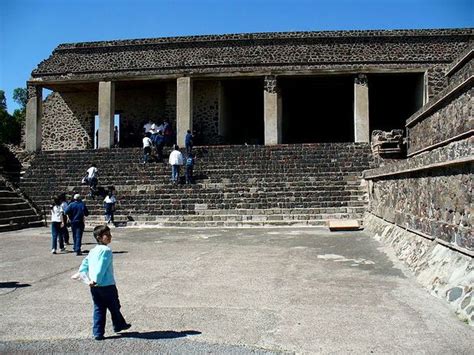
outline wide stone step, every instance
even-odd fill
[[[18,230],[26,228],[33,228],[40,227],[44,226],[44,222],[40,220],[33,220],[35,221],[31,221],[20,223],[16,223],[0,224],[0,232],[4,232]]]
[[[34,221],[38,221],[42,219],[42,217],[31,213],[32,214],[22,216],[6,217],[7,218],[0,217],[0,225],[13,224],[27,224],[30,222]]]
[[[0,210],[0,220],[9,219],[7,218],[16,217],[20,217],[31,216],[32,214],[32,210],[31,208],[27,208],[25,209],[16,209],[4,210]]]
[[[116,216],[135,224],[139,219],[145,223],[159,224],[172,226],[184,223],[209,226],[230,225],[260,225],[265,224],[288,225],[317,223],[332,218],[359,218],[367,205],[365,188],[361,186],[361,172],[371,165],[369,144],[339,143],[334,144],[311,144],[267,146],[202,146],[194,149],[197,157],[194,173],[197,184],[190,186],[173,186],[170,182],[170,166],[165,163],[140,164],[142,157],[141,148],[56,152],[44,152],[36,156],[21,182],[22,189],[40,206],[49,206],[51,196],[59,193],[76,191],[85,196],[89,191],[88,187],[79,183],[92,161],[99,167],[99,186],[114,185],[117,192],[118,202]],[[93,200],[85,198],[91,214],[89,219],[98,223],[103,221],[102,199]],[[167,147],[165,155],[171,151]]]
[[[25,201],[22,200],[22,202],[19,202],[7,204],[0,204],[0,211],[4,211],[17,210],[26,209],[30,208],[29,204]]]

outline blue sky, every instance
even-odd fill
[[[56,46],[61,43],[120,39],[147,38],[186,35],[259,32],[379,29],[402,29],[474,27],[474,0],[292,0],[93,0],[0,0],[0,88],[6,92],[9,113],[17,107],[12,98],[13,88],[25,86],[31,72],[39,62],[48,57]]]

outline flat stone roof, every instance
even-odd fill
[[[260,40],[296,39],[341,38],[349,38],[354,37],[358,38],[367,37],[403,37],[432,36],[473,35],[474,28],[462,28],[460,29],[423,29],[419,30],[415,29],[395,30],[351,30],[329,31],[313,31],[279,32],[248,33],[232,34],[220,34],[166,37],[117,40],[68,43],[61,44],[55,49],[59,51],[78,48],[86,48],[120,46],[128,46],[154,44],[187,43],[225,41],[237,41]]]

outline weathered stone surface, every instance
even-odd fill
[[[177,73],[183,68],[192,68],[196,73],[212,67],[215,72],[224,67],[262,69],[272,68],[279,65],[292,65],[303,62],[306,68],[323,63],[353,63],[354,66],[370,62],[419,62],[447,63],[455,59],[456,54],[466,49],[467,44],[472,36],[472,30],[467,29],[459,30],[415,30],[393,31],[338,31],[248,34],[183,37],[85,43],[65,44],[58,46],[51,57],[41,63],[33,73],[33,77],[60,77],[65,74],[71,77],[86,77],[95,71],[105,71],[109,73],[140,72],[152,75],[156,69],[166,73]]]
[[[463,165],[426,171],[415,174],[409,174],[405,176],[398,176],[372,182],[369,194],[369,210],[375,214],[401,226],[405,226],[431,236],[436,237],[470,250],[474,250],[474,237],[472,229],[473,222],[471,212],[473,179],[472,174],[472,166]]]
[[[384,221],[371,214],[366,214],[364,221],[365,231],[375,235],[376,239],[392,247],[397,257],[404,262],[414,273],[418,281],[434,295],[448,302],[459,318],[474,326],[474,310],[472,297],[474,286],[473,272],[474,268],[474,259],[443,246],[433,241],[428,240],[392,224]]]
[[[194,104],[193,111],[193,129],[196,134],[197,142],[199,144],[214,144],[222,142],[218,134],[219,108],[219,91],[218,81],[196,81],[194,84],[194,96],[193,100]]]
[[[364,172],[364,177],[367,179],[371,179],[376,178],[381,175],[388,175],[403,171],[422,169],[430,165],[447,163],[458,160],[464,159],[468,159],[474,155],[474,137],[470,137],[465,139],[453,142],[445,146],[426,152],[419,154],[407,159],[399,160],[389,160],[388,163],[380,164],[381,166]]]
[[[408,151],[412,153],[424,148],[444,141],[469,131],[474,128],[474,100],[473,96],[474,90],[472,84],[461,91],[457,93],[456,97],[446,102],[438,109],[434,113],[430,114],[409,128]]]

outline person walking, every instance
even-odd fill
[[[185,137],[185,143],[186,153],[188,156],[192,153],[193,145],[193,135],[191,131],[192,130],[187,130],[187,133]]]
[[[193,184],[194,182],[193,172],[194,164],[195,162],[193,153],[189,153],[186,159],[185,166],[185,172],[186,184]]]
[[[115,196],[114,193],[115,190],[113,186],[109,186],[108,193],[104,200],[105,217],[105,221],[107,224],[112,223],[113,225],[114,221],[114,217],[115,205],[117,201]]]
[[[149,163],[148,162],[149,158],[151,154],[151,149],[153,144],[150,138],[151,134],[150,133],[146,133],[143,138],[142,140],[143,146],[143,164]]]
[[[96,194],[97,194],[98,174],[98,170],[95,164],[93,163],[90,168],[87,169],[87,179],[90,190],[89,196],[93,198],[95,198]]]
[[[66,209],[68,205],[67,199],[65,193],[61,193],[58,197],[62,211],[63,211],[62,218],[63,216],[63,225],[60,232],[65,245],[69,245],[69,233],[67,224],[68,220],[67,216],[64,212]]]
[[[158,130],[156,134],[153,134],[151,139],[155,147],[156,152],[157,156],[157,161],[162,163],[163,159],[163,153],[164,143],[165,145],[164,137],[161,130]]]
[[[51,254],[57,254],[58,238],[59,240],[59,246],[61,251],[65,251],[63,239],[61,233],[61,229],[63,225],[63,211],[61,207],[60,202],[58,198],[54,198],[51,207],[51,227],[52,247]]]
[[[78,256],[82,255],[81,247],[82,243],[82,238],[85,226],[85,219],[89,214],[87,207],[81,198],[80,194],[75,194],[73,198],[75,200],[70,204],[69,204],[65,211],[65,213],[68,217],[71,223],[71,227],[73,236],[73,241],[74,245],[73,250],[76,254]]]
[[[184,163],[184,159],[182,154],[179,150],[179,146],[175,144],[173,147],[173,151],[170,153],[169,158],[169,164],[171,165],[172,169],[171,180],[174,184],[178,184],[179,183],[180,173],[180,168],[183,164]]]
[[[113,254],[111,249],[108,245],[111,243],[112,237],[109,226],[101,225],[94,228],[93,235],[97,242],[97,246],[93,248],[82,262],[79,269],[79,273],[83,273],[87,275],[89,279],[89,285],[94,306],[93,319],[93,333],[94,339],[99,341],[104,339],[107,308],[110,312],[114,331],[117,333],[130,328],[132,325],[126,322],[120,310],[121,308],[114,276],[113,263]]]

